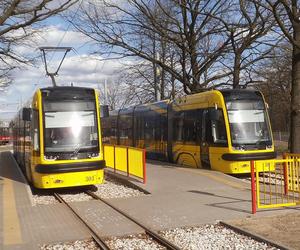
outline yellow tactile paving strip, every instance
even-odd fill
[[[3,245],[10,245],[21,244],[22,242],[22,236],[21,232],[20,223],[16,207],[15,197],[14,192],[13,181],[9,179],[1,177],[3,178],[3,199],[2,203],[3,205],[2,209],[3,213]]]
[[[225,178],[225,176],[217,176],[216,173],[212,173],[201,171],[196,171],[192,169],[186,168],[179,168],[180,170],[188,172],[192,172],[194,174],[205,176],[213,180],[226,185],[231,186],[229,187],[236,188],[242,190],[246,190],[247,188],[243,185]]]

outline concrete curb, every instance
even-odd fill
[[[33,204],[33,199],[32,194],[31,187],[27,179],[24,175],[24,174],[21,170],[18,163],[17,162],[14,156],[13,157],[13,152],[10,152],[12,158],[16,167],[16,168],[20,175],[24,185],[26,186],[26,190],[28,195],[28,197],[30,201],[32,206],[33,206],[34,202]]]
[[[279,249],[286,250],[290,250],[292,249],[288,247],[282,244],[281,244],[257,234],[241,228],[237,226],[231,224],[227,222],[221,221],[219,223],[224,226],[231,229],[236,232],[252,238],[260,242],[266,243]]]
[[[104,174],[106,174],[112,177],[113,178],[115,178],[123,184],[134,189],[136,189],[146,194],[151,194],[150,192],[137,185],[130,181],[130,177],[125,176],[121,174],[112,172],[109,170],[104,172],[106,173]]]

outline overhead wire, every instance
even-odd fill
[[[76,16],[83,2],[83,0],[79,0],[81,1],[79,2],[77,7],[76,10],[71,18],[68,22],[67,28],[65,30],[62,37],[61,38],[58,42],[56,46],[57,47],[59,47],[63,41],[65,37],[71,26],[71,24]],[[53,59],[55,52],[52,52],[51,56],[48,62],[49,65]],[[38,82],[40,81],[43,76],[40,76],[38,80]],[[76,50],[75,49],[71,49],[77,54],[78,54]],[[42,56],[42,61],[44,60]]]

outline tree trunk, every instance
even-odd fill
[[[295,45],[293,45],[293,49],[292,70],[292,76],[291,99],[291,123],[290,140],[290,144],[291,148],[290,149],[292,153],[300,153],[300,49]],[[300,25],[295,25],[294,28],[294,39],[300,43]]]
[[[240,87],[240,69],[241,55],[238,53],[235,54],[234,64],[233,81],[233,89],[236,89]]]
[[[171,76],[171,86],[172,84],[171,98],[173,101],[175,98],[175,78],[172,74]]]
[[[152,64],[153,70],[153,77],[154,83],[153,81],[154,89],[154,100],[157,101],[158,91],[158,84],[157,79],[158,81],[157,72],[157,67],[156,63],[154,63]]]
[[[161,100],[164,100],[165,98],[165,70],[163,69],[161,69],[161,75],[160,90],[160,96]]]

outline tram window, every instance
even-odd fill
[[[154,134],[154,139],[160,141],[161,139],[161,115],[159,114],[155,114],[154,118],[155,118]]]
[[[178,112],[175,112],[174,117],[174,130],[173,137],[175,141],[182,141],[183,139],[183,133],[184,117],[184,112],[182,111]]]
[[[211,132],[214,145],[215,144],[227,144],[227,136],[226,131],[225,122],[222,110],[216,110],[218,119],[214,120],[211,120]]]
[[[110,123],[109,125],[111,126],[110,129],[111,127],[110,136],[111,137],[115,139],[117,136],[117,116],[114,116],[110,118]],[[109,130],[109,127],[108,128]]]
[[[151,115],[147,116],[146,114],[145,119],[145,139],[148,140],[154,139],[155,129],[155,123],[154,116]]]
[[[120,125],[120,137],[122,137],[124,139],[131,139],[132,137],[132,117],[129,115],[122,115],[121,114],[119,123]]]
[[[200,117],[198,117],[199,115],[199,110],[190,110],[183,112],[185,113],[184,120],[184,141],[192,142],[196,142],[197,140],[197,134],[199,133],[198,128],[199,130],[199,123]]]
[[[37,110],[33,110],[32,128],[32,133],[31,131],[32,135],[33,141],[33,150],[35,151],[39,151],[39,121],[38,112]]]
[[[145,128],[144,120],[143,116],[140,114],[139,113],[136,117],[136,132],[135,130],[136,135],[136,139],[139,140],[143,140],[144,138],[144,126]]]
[[[25,141],[24,139],[25,144],[25,148],[27,146],[30,146],[31,142],[30,126],[30,122],[28,121],[26,121],[25,124],[25,139],[24,137]]]
[[[154,126],[155,134],[155,140],[161,141],[163,140],[167,140],[167,119],[166,114],[162,114],[156,113],[155,116],[155,128]]]
[[[166,114],[163,114],[161,117],[161,126],[162,140],[166,141],[167,139],[167,130],[168,132],[167,125],[167,118]]]
[[[211,143],[213,142],[212,137],[212,133],[211,135],[212,130],[208,128],[212,127],[211,126],[211,120],[209,118],[209,111],[210,110],[206,109],[204,111],[203,109],[202,122],[202,132],[201,141],[204,142]]]

